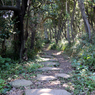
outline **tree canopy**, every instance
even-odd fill
[[[7,40],[11,38],[13,42],[12,46],[15,54],[21,59],[23,58],[23,55],[26,55],[27,50],[26,46],[28,38],[30,38],[31,39],[30,44],[30,49],[33,49],[35,44],[36,39],[39,35],[39,38],[43,39],[44,36],[47,40],[50,40],[55,39],[56,44],[64,38],[71,44],[75,39],[77,34],[82,36],[85,33],[87,33],[88,38],[89,42],[93,43],[92,40],[92,39],[94,35],[94,26],[95,22],[94,19],[95,5],[95,1],[93,0],[89,1],[91,0],[68,0],[31,0],[0,0],[0,20],[1,18],[0,25],[0,33],[1,31],[0,37],[2,44],[2,48],[5,53],[6,49],[6,41],[4,40]],[[45,33],[45,37],[44,35]]]

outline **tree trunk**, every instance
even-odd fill
[[[73,30],[74,32],[73,27],[74,16],[76,4],[76,1],[74,0],[74,4],[73,11],[71,19],[71,33],[73,41],[74,43],[74,37],[73,32]]]
[[[31,3],[30,0],[28,0],[28,4],[27,13],[26,26],[25,35],[24,40],[25,42],[24,42],[24,46],[25,48],[25,43],[26,42],[28,38],[28,31],[29,21],[30,11],[30,7]],[[24,49],[24,55],[23,59],[26,60],[28,60],[27,52],[27,48]]]
[[[49,27],[50,37],[50,42],[52,40],[51,35],[51,29]]]
[[[48,42],[48,33],[46,28],[44,26],[44,32],[45,38]]]
[[[67,37],[69,44],[71,43],[70,38],[69,28],[69,24],[70,24],[68,19],[67,24]]]
[[[35,39],[36,30],[32,30],[31,37],[31,44],[30,48],[33,49],[34,45]]]
[[[58,43],[58,42],[57,35],[58,37],[57,33],[57,29],[56,25],[54,25],[55,35],[55,40],[57,45]]]
[[[20,35],[22,35],[18,32],[22,31],[20,29],[20,22],[19,13],[18,12],[14,12],[14,18],[12,19],[15,19],[14,30],[14,31],[18,33],[14,34],[14,52],[17,57],[19,56],[21,46],[21,42]]]
[[[79,6],[81,11],[82,17],[84,21],[85,29],[89,37],[89,41],[91,41],[91,33],[89,23],[87,17],[85,13],[84,1],[82,0],[78,0],[79,2]]]
[[[68,43],[70,44],[71,43],[70,39],[69,26],[70,22],[69,24],[69,16],[67,19],[67,27],[66,25],[67,29],[67,35]],[[67,3],[67,0],[66,1],[66,9],[67,17],[69,12],[67,11],[69,11],[69,7]]]

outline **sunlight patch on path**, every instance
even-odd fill
[[[63,51],[61,51],[59,52],[51,54],[54,56],[59,55],[63,53]]]
[[[49,76],[38,74],[37,76],[37,80],[44,81],[54,80],[57,79],[57,78],[53,76]]]
[[[49,55],[41,55],[41,57],[48,58],[55,58],[53,56]]]
[[[48,89],[30,89],[25,91],[25,95],[72,95],[70,93],[65,90],[60,90]]]
[[[44,67],[37,70],[44,71],[61,71],[63,69],[59,68],[49,67]]]
[[[54,75],[57,77],[66,78],[66,79],[72,77],[70,75],[63,73],[59,73]]]

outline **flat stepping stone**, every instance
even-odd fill
[[[41,58],[42,61],[50,61],[54,62],[58,61],[58,60],[54,58],[55,59],[51,58],[53,59],[47,58]]]
[[[63,70],[61,68],[49,67],[44,67],[37,70],[46,71],[58,71]]]
[[[59,66],[59,63],[55,62],[41,62],[40,64],[44,65],[45,66]]]
[[[10,82],[10,85],[17,88],[20,87],[24,86],[28,86],[32,85],[32,82],[29,80],[22,79],[20,80],[16,80],[12,82]]]
[[[57,79],[56,77],[52,76],[50,76],[38,74],[37,76],[37,80],[44,81],[54,80]]]
[[[40,57],[49,58],[55,58],[53,56],[49,55],[43,55]]]
[[[54,76],[56,77],[67,78],[65,79],[72,77],[70,75],[63,73],[59,73]]]
[[[71,95],[71,93],[70,93],[65,90],[60,90],[48,89],[28,89],[25,91],[25,95]]]

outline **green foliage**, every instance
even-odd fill
[[[43,46],[44,40],[43,41],[40,37],[36,36],[35,39],[34,45],[33,49],[28,48],[31,46],[31,39],[29,38],[26,44],[26,48],[28,49],[27,53],[28,57],[33,59],[34,57],[35,59],[35,55],[39,52],[37,51],[40,51]]]
[[[55,50],[56,48],[56,44],[53,44],[51,47],[51,49]]]
[[[95,70],[95,46],[90,45],[84,49],[83,53],[81,53],[81,58],[79,59],[83,65],[84,65],[88,66],[90,70]]]
[[[0,38],[3,39],[8,39],[12,33],[13,27],[13,21],[12,21],[10,16],[11,14],[11,12],[7,11],[3,11],[1,12],[2,16],[0,16]]]
[[[75,86],[74,85],[75,90],[74,91],[74,95],[83,94],[83,93],[89,95],[91,94],[89,93],[95,90],[95,80],[93,79],[95,76],[92,76],[92,74],[89,70],[87,66],[81,65],[80,62],[76,61],[78,60],[73,60],[72,65],[72,66],[76,68],[74,74],[73,72],[72,82],[73,82]]]
[[[8,64],[8,62],[7,63],[2,65],[0,68],[1,72],[0,70],[0,77],[1,75],[0,79],[0,95],[1,95],[1,93],[5,93],[3,94],[5,95],[7,90],[8,92],[11,88],[11,86],[7,84],[7,82],[11,81],[10,80],[19,78],[21,75],[22,73],[22,77],[25,77],[23,78],[28,79],[30,76],[29,72],[30,73],[32,73],[36,70],[41,67],[43,67],[43,65],[38,64],[35,60],[37,59],[34,60],[31,60],[27,62],[19,63],[19,61],[15,61],[11,60],[12,61]],[[9,58],[5,58],[7,61],[11,61],[10,60]],[[7,85],[5,85],[5,81],[3,80],[6,80],[6,83]]]
[[[73,77],[71,78],[73,85],[74,83],[74,95],[84,94],[85,95],[91,95],[91,91],[92,93],[95,89],[95,75],[93,73],[95,70],[95,49],[94,38],[91,45],[91,43],[89,43],[88,37],[87,39],[87,35],[84,35],[80,38],[76,38],[75,42],[70,45],[66,43],[62,46],[65,54],[69,55],[72,59],[72,66],[74,70],[75,70],[73,74],[72,73]],[[58,46],[60,47],[62,44],[61,42]]]
[[[56,50],[54,49],[60,50],[64,50],[68,47],[69,48],[70,47],[67,42],[67,40],[65,43],[65,40],[63,44],[63,41],[59,41],[59,43],[57,44],[54,42],[50,43],[49,48],[49,49],[53,49]]]
[[[35,51],[28,48],[27,55],[28,57],[34,59],[37,53],[36,51],[35,53]]]
[[[56,46],[54,42],[53,42],[49,44],[48,49],[56,49]]]
[[[50,40],[45,39],[44,42],[46,44],[50,43]]]
[[[70,55],[68,56],[72,56],[70,57],[76,59],[76,60],[77,61],[73,62],[73,67],[75,64],[80,65],[87,66],[89,70],[94,71],[95,69],[95,63],[94,65],[95,61],[95,45],[93,41],[92,43],[94,44],[89,43],[89,41],[87,37],[87,35],[84,35],[80,38],[76,38],[76,41],[70,45],[66,43],[66,44],[63,45],[61,49],[63,48],[65,54]],[[58,46],[60,47],[59,44]],[[60,44],[61,46],[61,43]]]
[[[0,92],[1,94],[4,90],[4,86],[6,85],[4,80],[2,79],[0,79]]]
[[[13,61],[12,59],[10,63],[6,62],[8,63],[2,65],[0,68],[1,72],[0,73],[1,78],[4,79],[8,79],[9,78],[10,79],[19,77],[19,74],[29,72],[33,72],[37,69],[43,66],[41,65],[36,62],[33,62],[37,59],[33,60],[31,60],[27,62],[19,63],[19,61]],[[15,76],[14,77],[14,75],[15,75]]]
[[[2,66],[7,65],[8,65],[8,63],[12,60],[9,58],[2,58],[0,55],[0,66],[4,67]]]
[[[31,72],[37,70],[37,69],[42,67],[43,65],[36,63],[31,63],[33,64],[29,64],[28,68],[27,66],[28,72]]]
[[[86,77],[82,77],[81,75],[75,74],[72,79],[74,79],[71,81],[75,84],[74,89],[75,87],[74,94],[75,95],[83,94],[84,92],[84,95],[90,95],[90,94],[94,89],[95,91],[95,82],[94,82],[90,79],[89,79]]]

